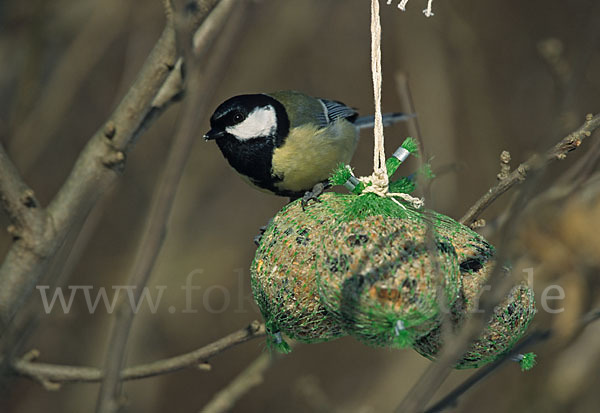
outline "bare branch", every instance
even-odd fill
[[[272,354],[264,353],[259,356],[241,373],[224,388],[215,395],[208,404],[203,407],[201,413],[220,413],[230,411],[237,401],[251,389],[261,384],[264,380],[264,374],[268,368],[272,365],[273,359]]]
[[[509,152],[507,151],[502,151],[501,155],[500,156],[500,171],[497,177],[500,181],[505,179],[509,176],[510,172],[510,166],[511,156]]]
[[[416,112],[408,79],[408,75],[403,72],[398,72],[395,77],[396,85],[399,97],[400,97],[402,105],[401,106],[406,113],[415,114]],[[418,117],[413,117],[407,120],[407,124],[409,135],[416,139],[420,147],[419,146],[420,153],[424,154],[422,136]]]
[[[265,326],[257,321],[253,321],[250,325],[226,336],[210,344],[188,353],[150,363],[127,368],[122,371],[120,376],[121,380],[136,380],[170,373],[190,367],[201,365],[213,357],[242,343],[265,336]],[[70,366],[42,363],[33,361],[31,356],[26,356],[13,362],[12,367],[15,373],[43,384],[53,384],[53,388],[61,384],[79,382],[99,382],[104,378],[101,369],[89,367]]]
[[[48,217],[40,207],[39,203],[35,197],[33,190],[27,186],[20,176],[16,168],[11,161],[5,151],[3,146],[0,143],[0,202],[3,208],[6,212],[11,222],[8,231],[15,240],[26,238],[28,243],[36,242],[34,238],[36,232],[44,232],[48,221]]]
[[[196,113],[203,113],[218,82],[214,79],[223,72],[222,67],[225,60],[217,58],[210,62],[208,71],[201,70],[200,59],[194,52],[192,39],[196,28],[194,24],[196,16],[187,4],[183,10],[174,15],[177,39],[190,75],[188,81],[188,95],[181,118],[181,125],[174,139],[158,186],[155,192],[141,242],[138,249],[128,285],[135,286],[134,301],[138,302],[149,279],[163,244],[167,229],[167,224],[174,201],[176,192],[193,144],[197,138],[198,121],[202,119]],[[120,375],[125,359],[127,342],[135,314],[133,309],[127,302],[122,302],[110,336],[110,340],[106,355],[105,374],[98,398],[97,413],[109,413],[117,410],[120,398]],[[214,40],[218,33],[216,27],[222,28],[233,9],[234,0],[221,0],[206,20],[211,30],[199,30],[200,33]],[[204,41],[205,46],[213,42],[209,39]],[[222,48],[229,51],[231,45],[229,44]],[[203,82],[204,77],[212,80]]]
[[[175,67],[177,56],[174,27],[170,19],[161,36],[157,42],[134,83],[106,123],[95,133],[81,153],[69,176],[47,209],[48,223],[43,229],[36,232],[34,237],[18,239],[7,255],[0,269],[0,336],[22,304],[30,295],[35,285],[48,268],[50,260],[64,241],[74,223],[79,222],[86,217],[98,199],[116,180],[125,165],[126,155],[133,147],[142,132],[146,130],[162,111],[153,106],[153,101],[171,71]],[[194,22],[200,24],[219,0],[197,0],[192,3],[197,6]],[[6,188],[0,188],[3,194]]]
[[[433,406],[427,409],[425,413],[431,413],[438,412],[455,405],[459,397],[498,368],[507,360],[523,351],[524,349],[547,339],[551,337],[553,333],[552,329],[547,330],[536,330],[531,333],[509,352],[493,363],[484,368],[480,369],[449,393]],[[579,328],[583,329],[589,324],[600,318],[600,309],[594,309],[583,316],[580,321]]]
[[[497,369],[512,357],[522,352],[525,348],[529,347],[538,342],[545,340],[551,336],[551,330],[544,330],[542,331],[535,331],[529,335],[509,352],[491,364],[478,370],[433,406],[427,409],[424,413],[431,413],[440,412],[456,404],[457,400],[466,392]]]
[[[278,353],[264,353],[259,356],[224,388],[214,395],[212,399],[201,409],[200,413],[221,413],[230,411],[235,405],[237,401],[253,388],[258,386],[263,383],[265,373],[273,364],[273,363],[284,355]],[[295,342],[290,345],[295,346]]]
[[[585,138],[589,137],[600,125],[600,115],[587,115],[585,123],[577,130],[567,136],[541,156],[535,155],[525,162],[520,165],[497,184],[486,192],[468,211],[461,219],[460,222],[468,226],[472,224],[486,208],[496,200],[500,196],[515,185],[525,180],[530,171],[542,169],[555,160],[560,160],[565,159],[568,153],[578,148]]]

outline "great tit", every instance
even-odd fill
[[[312,97],[296,91],[280,91],[275,93],[241,95],[230,98],[218,106],[210,120],[211,130],[204,135],[205,140],[214,140],[229,163],[247,182],[261,190],[294,199],[310,194],[311,199],[319,194],[311,192],[313,188],[321,190],[335,167],[341,163],[349,163],[356,149],[360,129],[374,126],[374,116],[359,117],[356,110],[340,102]],[[412,117],[401,113],[383,115],[384,125],[394,123]]]

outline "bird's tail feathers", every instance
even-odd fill
[[[398,113],[387,113],[382,115],[383,122],[383,126],[386,127],[398,122],[405,121],[409,119],[413,118],[417,116],[416,114],[408,114],[402,113],[396,112]],[[354,125],[359,129],[374,128],[374,115],[357,118],[354,122]]]

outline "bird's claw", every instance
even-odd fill
[[[259,229],[259,234],[254,237],[253,240],[254,244],[257,246],[259,246],[261,240],[264,234],[271,223],[272,221],[272,219],[271,218],[267,224],[268,225],[261,226]]]
[[[305,208],[311,200],[318,202],[322,201],[317,198],[323,193],[326,188],[326,185],[322,183],[317,183],[311,191],[307,191],[304,195],[301,200],[301,206],[303,211],[305,211]]]

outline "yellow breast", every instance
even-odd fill
[[[305,125],[291,129],[285,143],[274,151],[272,165],[274,174],[283,177],[282,181],[275,185],[282,190],[301,192],[309,190],[317,183],[328,179],[332,172],[339,163],[349,163],[354,153],[358,139],[358,133],[354,125],[343,119],[341,119],[322,129],[311,125]]]

